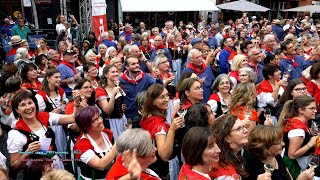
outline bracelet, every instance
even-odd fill
[[[80,104],[76,105],[76,104],[73,105],[76,107],[80,107]]]
[[[310,149],[311,148],[307,143],[306,146]]]

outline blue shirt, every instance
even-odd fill
[[[69,78],[74,77],[75,74],[74,74],[73,70],[69,67],[63,64],[59,64],[57,67],[57,69],[60,73],[61,77],[61,81],[62,81]],[[71,93],[72,91],[72,89],[67,85],[61,85],[61,87],[65,92],[66,93]]]
[[[293,61],[285,59],[282,59],[280,62],[280,67],[281,75],[282,77],[283,73],[288,72],[287,70],[290,64],[292,69],[290,72],[290,78],[288,80],[299,78],[303,77],[302,76],[302,74],[301,74],[304,69],[306,69],[309,64],[302,56],[296,55],[294,59],[294,63],[295,61],[298,65],[299,66],[295,67],[294,68]]]
[[[124,91],[126,94],[123,103],[126,104],[126,108],[125,112],[124,112],[127,118],[133,118],[134,115],[138,112],[138,108],[135,103],[135,98],[138,93],[149,89],[147,88],[153,84],[158,83],[162,84],[162,80],[161,79],[157,80],[147,73],[145,73],[145,76],[136,84],[135,85],[127,81],[122,77],[119,78],[120,81]]]
[[[118,50],[117,45],[115,42],[108,40],[110,39],[106,39],[102,41],[101,44],[103,44],[107,46],[108,47],[112,47],[110,46],[114,47],[117,51]]]
[[[230,71],[229,62],[228,64],[228,59],[231,53],[224,48],[220,53],[219,58],[220,74],[224,74],[222,73],[228,74]]]
[[[11,24],[9,25],[3,25],[1,28],[1,32],[2,34],[6,34],[7,36],[11,36],[11,31],[14,26],[15,25]]]

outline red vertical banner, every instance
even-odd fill
[[[102,40],[101,37],[102,32],[107,31],[107,18],[106,11],[107,5],[105,1],[106,0],[92,0],[92,25],[93,31],[94,31],[97,38],[98,43],[97,41],[96,45],[101,43]]]

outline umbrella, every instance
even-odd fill
[[[231,3],[226,3],[218,5],[217,6],[218,8],[223,9],[238,11],[256,11],[265,12],[269,10],[271,10],[270,9],[256,4],[245,0],[237,0],[239,1],[229,2]]]
[[[174,12],[183,11],[217,11],[219,10],[214,3],[210,0],[195,0],[197,1],[191,0],[157,0],[159,1],[153,0],[120,0],[123,13],[124,12],[167,12],[176,11]]]
[[[299,12],[316,12],[316,11],[320,12],[320,5],[305,5],[307,6],[302,6],[294,8],[282,10],[284,11]]]

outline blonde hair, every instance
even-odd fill
[[[40,180],[75,180],[75,177],[69,172],[65,170],[59,169],[52,171],[44,175]]]
[[[242,54],[239,54],[235,56],[234,57],[232,61],[231,68],[230,67],[231,71],[237,71],[241,68],[239,66],[245,58],[247,58],[246,56]]]
[[[106,50],[105,57],[108,57],[107,52],[107,46],[106,45],[101,43],[98,47],[98,57],[101,57],[100,48],[104,47]]]
[[[233,109],[237,109],[239,106],[246,105],[253,105],[256,99],[254,98],[252,98],[256,96],[256,89],[254,83],[248,82],[243,82],[245,83],[240,83],[236,85],[236,86],[233,90],[231,95],[230,106],[229,110],[232,111]]]
[[[118,57],[115,57],[110,60],[110,64],[114,65],[114,64],[116,60],[120,60],[120,61],[122,60]]]

